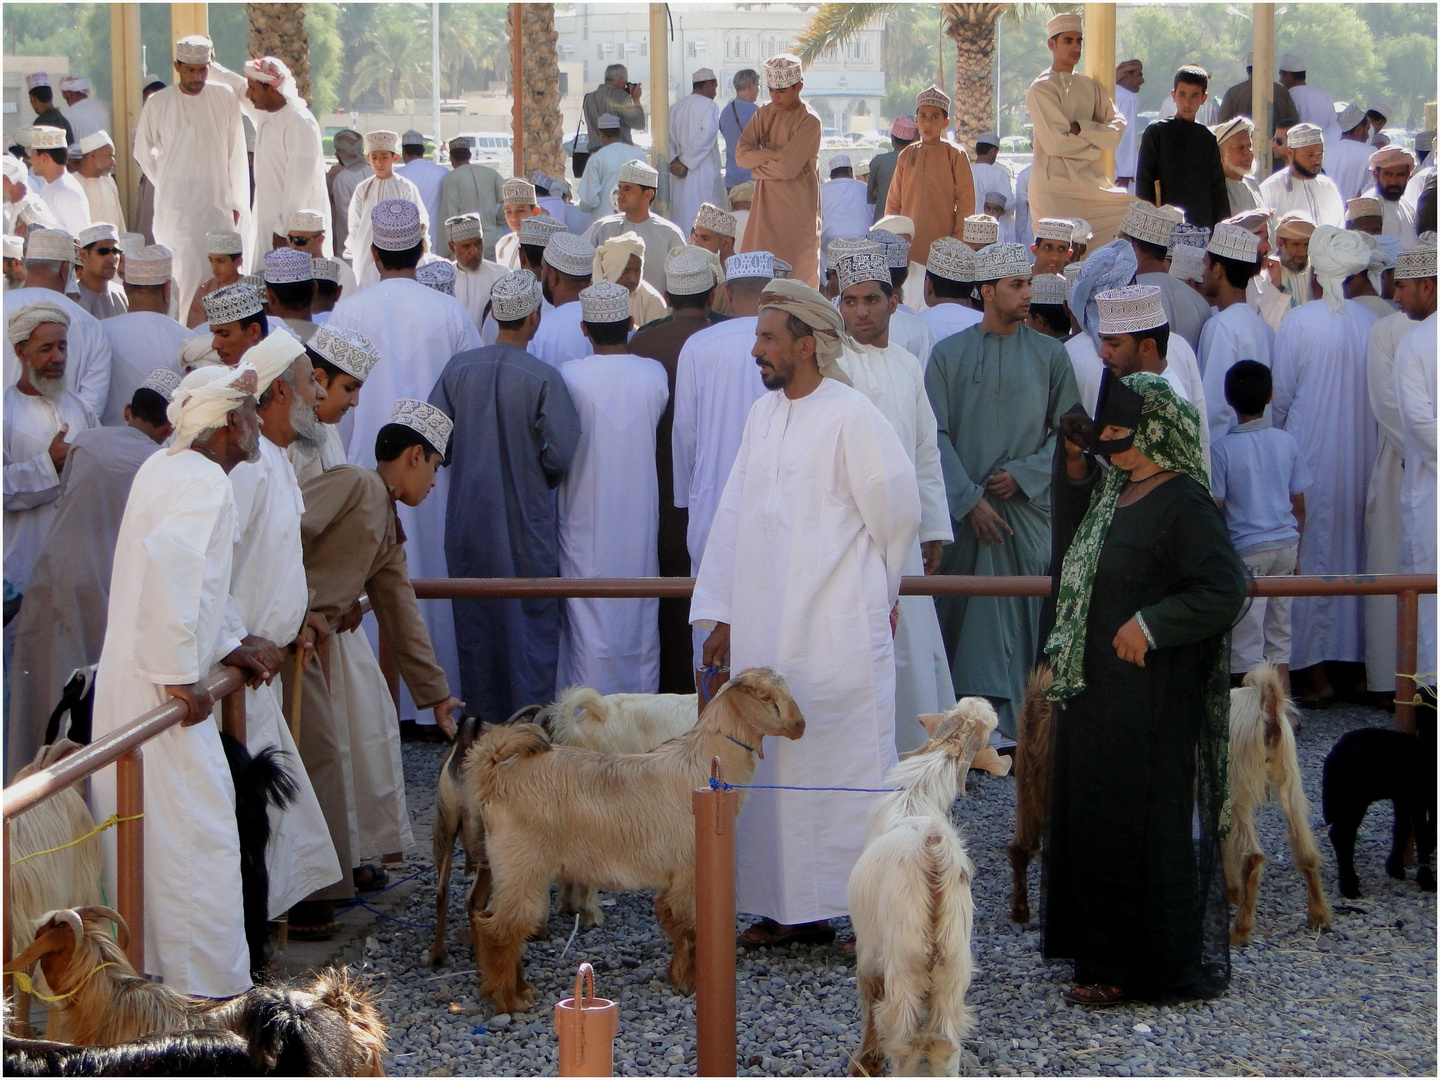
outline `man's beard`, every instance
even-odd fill
[[[318,451],[325,445],[327,435],[324,424],[317,416],[313,407],[297,397],[292,404],[289,418],[292,429],[296,435],[295,444],[309,451]]]
[[[1302,273],[1308,268],[1308,256],[1301,258],[1287,254],[1280,256],[1280,263],[1283,269],[1293,273]]]
[[[64,375],[54,378],[43,376],[36,372],[32,372],[31,379],[32,386],[41,396],[51,400],[58,400],[68,387]]]
[[[1319,174],[1319,170],[1312,171],[1302,165],[1297,161],[1291,161],[1292,168],[1296,174],[1305,179],[1315,179]]]
[[[1396,202],[1400,200],[1404,193],[1406,185],[1402,184],[1393,186],[1379,186],[1379,190],[1382,196],[1385,201]]]

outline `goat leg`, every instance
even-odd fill
[[[1254,915],[1262,867],[1266,858],[1262,853],[1252,851],[1245,855],[1240,871],[1241,881],[1236,914],[1231,933],[1231,944],[1238,946],[1249,944],[1252,936],[1254,927]]]
[[[852,1076],[871,1077],[883,1075],[885,1064],[884,1055],[875,1021],[874,1006],[884,996],[883,981],[879,976],[863,976],[858,981],[862,1026],[862,1039],[861,1044],[853,1060],[850,1072]]]
[[[1011,920],[1022,925],[1030,922],[1030,909],[1028,901],[1028,885],[1027,876],[1029,863],[1038,849],[1022,844],[1019,840],[1006,846],[1012,869]]]
[[[1350,807],[1345,807],[1346,815],[1343,819],[1339,818],[1331,823],[1329,831],[1332,844],[1336,854],[1340,894],[1347,899],[1358,899],[1361,895],[1358,879],[1354,866],[1354,851],[1359,822],[1359,817],[1355,816]]]
[[[1404,880],[1406,876],[1404,858],[1405,849],[1411,836],[1411,822],[1414,815],[1410,799],[1398,798],[1393,802],[1394,816],[1391,851],[1385,866],[1387,875],[1396,880]]]

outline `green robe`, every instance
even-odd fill
[[[977,324],[936,344],[924,380],[937,421],[939,450],[956,541],[945,550],[940,573],[951,575],[1045,575],[1049,572],[1051,464],[1059,417],[1080,399],[1065,346],[1020,324],[1009,337],[988,333]],[[957,696],[984,695],[996,705],[1000,730],[1012,738],[1028,671],[1039,645],[1040,598],[942,597],[936,603]],[[977,541],[966,518],[984,493],[985,480],[1003,470],[1011,475],[1020,489],[1011,499],[988,498],[991,505],[1014,531],[998,546]]]

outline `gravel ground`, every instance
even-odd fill
[[[1233,982],[1222,999],[1171,1006],[1126,1005],[1090,1011],[1063,1003],[1070,967],[1041,958],[1038,926],[1017,927],[1008,920],[1008,864],[1003,850],[1013,827],[1013,780],[972,773],[969,795],[954,808],[975,863],[974,979],[967,999],[975,1017],[963,1064],[970,1075],[1434,1075],[1436,1071],[1436,896],[1383,873],[1392,820],[1388,806],[1372,808],[1361,834],[1356,861],[1365,897],[1343,902],[1336,889],[1333,855],[1318,812],[1321,761],[1340,734],[1354,727],[1392,723],[1383,711],[1350,707],[1307,714],[1297,741],[1322,859],[1322,880],[1336,910],[1333,929],[1317,933],[1304,926],[1305,889],[1288,856],[1282,816],[1271,806],[1261,816],[1262,840],[1270,857],[1260,889],[1255,943],[1233,951]],[[680,998],[663,981],[669,946],[656,925],[647,895],[604,896],[606,926],[570,937],[574,919],[552,913],[546,940],[529,943],[524,956],[527,976],[538,988],[538,1005],[528,1014],[494,1016],[478,999],[463,907],[465,881],[451,881],[450,964],[437,972],[426,965],[433,917],[433,874],[428,853],[434,776],[443,748],[416,742],[403,751],[415,830],[425,851],[411,853],[394,879],[417,873],[417,887],[364,937],[365,966],[382,978],[390,1037],[387,1071],[398,1075],[554,1075],[557,1069],[552,1004],[571,993],[575,968],[584,959],[595,965],[597,994],[620,999],[621,1015],[615,1054],[616,1075],[694,1075],[694,999]],[[740,1075],[831,1075],[845,1073],[860,1035],[852,962],[837,945],[739,954]]]

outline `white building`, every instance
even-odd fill
[[[732,97],[731,80],[735,73],[748,67],[758,71],[766,57],[794,49],[794,41],[818,6],[813,4],[697,5],[670,5],[673,35],[669,51],[670,101],[690,93],[690,73],[704,66],[715,71],[721,83],[718,99],[722,105]],[[579,108],[579,98],[601,82],[605,68],[614,62],[627,65],[632,82],[650,81],[649,18],[647,5],[556,4],[555,17],[566,98],[564,106],[572,127]],[[880,66],[882,23],[860,33],[842,50],[833,50],[807,68],[804,96],[826,126],[845,134],[876,129],[886,80]]]

